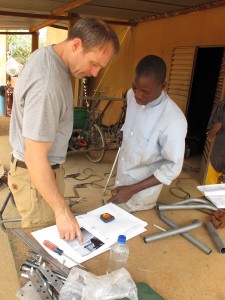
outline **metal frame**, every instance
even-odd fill
[[[207,254],[209,254],[213,251],[186,231],[188,231],[199,227],[203,224],[198,220],[194,220],[193,224],[188,225],[183,227],[179,227],[179,226],[169,219],[162,213],[162,211],[169,210],[176,210],[183,209],[187,210],[192,209],[208,209],[214,211],[218,210],[215,206],[210,204],[208,200],[192,198],[188,199],[168,205],[157,205],[157,211],[160,218],[163,221],[172,228],[172,229],[166,232],[161,233],[148,236],[143,238],[146,243],[167,237],[177,234],[180,234],[186,239],[196,246],[201,250]],[[189,203],[199,203],[197,204],[187,204]]]
[[[14,207],[16,207],[13,195],[12,194],[10,190],[8,194],[5,199],[0,210],[0,228],[5,232],[6,232],[6,228],[4,224],[6,223],[15,222],[20,222],[21,220],[21,218],[9,218],[5,219],[3,218],[3,214],[7,205],[10,199]]]

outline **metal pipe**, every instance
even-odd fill
[[[196,246],[201,250],[207,254],[209,254],[213,251],[211,249],[206,246],[198,240],[188,233],[186,231],[185,233],[181,233],[182,236]],[[165,216],[162,212],[158,210],[158,213],[161,220],[162,220],[168,225],[173,228],[178,228],[178,225],[176,224]]]
[[[183,204],[192,203],[194,202],[199,203],[210,204],[210,203],[209,201],[205,199],[193,198],[188,198],[190,199],[186,199],[178,202],[172,203],[169,205],[176,205]]]
[[[109,181],[111,178],[113,171],[115,167],[116,163],[117,162],[120,151],[121,148],[119,146],[114,162],[108,178],[102,194],[104,197],[106,189],[108,185]]]
[[[207,204],[196,204],[190,205],[192,204],[187,204],[181,205],[183,204],[175,205],[177,204],[174,204],[170,205],[159,205],[158,204],[157,209],[162,211],[163,210],[178,210],[182,209],[186,210],[193,209],[209,209],[213,211],[217,211],[217,208],[211,205]]]
[[[201,226],[202,224],[203,223],[199,220],[193,220],[193,223],[189,225],[169,230],[165,232],[154,234],[150,236],[144,238],[145,243],[146,243],[160,239],[171,236],[191,230],[195,229]]]
[[[21,273],[20,275],[22,278],[29,279],[29,277],[27,273]]]
[[[6,223],[15,222],[20,222],[21,220],[21,218],[11,218],[7,219],[2,219],[2,223]]]
[[[219,253],[224,254],[225,252],[225,246],[221,239],[216,231],[216,230],[211,222],[210,221],[206,223],[206,226],[216,246],[219,252]]]
[[[0,211],[1,215],[3,213],[9,200],[10,200],[11,194],[11,192],[9,192],[6,198],[3,203],[1,208]]]

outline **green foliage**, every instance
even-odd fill
[[[7,37],[7,41],[8,49],[6,50],[10,51],[11,54],[14,59],[19,63],[23,65],[27,59],[31,52],[31,35],[8,35]]]

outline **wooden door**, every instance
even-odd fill
[[[193,69],[195,61],[197,49],[196,47],[178,47],[173,49],[173,52],[171,61],[171,65],[168,84],[167,91],[169,95],[185,114],[187,110],[190,95],[192,80]]]

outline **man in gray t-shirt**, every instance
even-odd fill
[[[56,223],[60,237],[66,240],[73,240],[77,235],[79,242],[82,242],[82,235],[77,221],[67,206],[63,196],[64,188],[64,171],[62,165],[65,161],[69,138],[72,132],[73,120],[73,95],[70,74],[79,79],[90,76],[96,76],[101,68],[106,66],[112,58],[119,50],[119,44],[118,39],[114,31],[102,21],[91,18],[85,18],[79,20],[72,28],[66,40],[58,44],[38,49],[30,56],[19,76],[14,91],[14,102],[12,110],[10,130],[10,140],[13,150],[8,182],[14,197],[18,211],[22,218],[22,227],[46,226]]]

